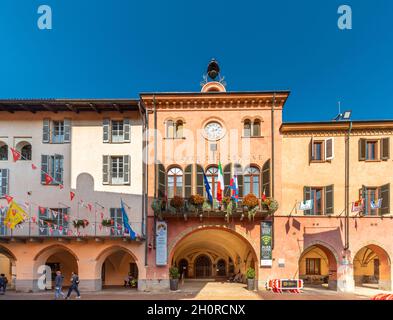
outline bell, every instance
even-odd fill
[[[210,78],[214,80],[218,75],[220,71],[219,65],[215,59],[212,59],[208,66],[207,73]]]

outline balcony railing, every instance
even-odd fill
[[[176,208],[171,205],[171,199],[165,202],[163,202],[160,210],[154,210],[156,215],[157,216],[163,218],[213,218],[221,217],[226,219],[231,218],[240,218],[241,220],[249,218],[249,214],[250,210],[244,206],[241,199],[236,203],[233,203],[232,208],[228,209],[228,204],[219,204],[215,199],[213,205],[209,205],[205,204],[198,206],[191,204],[189,198],[183,198],[183,206]],[[262,218],[267,217],[272,214],[268,207],[263,203],[261,199],[258,199],[259,204],[253,211],[253,218]]]

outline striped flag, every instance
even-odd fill
[[[221,162],[219,160],[218,172],[217,189],[217,199],[220,203],[221,202],[223,198],[224,186],[224,180],[222,168]]]

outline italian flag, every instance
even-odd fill
[[[221,162],[219,162],[218,171],[217,189],[217,199],[220,203],[222,201],[224,189],[224,180],[222,168]]]

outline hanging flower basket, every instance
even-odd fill
[[[255,216],[258,209],[259,203],[258,198],[253,194],[247,194],[243,199],[242,205],[243,203],[243,208],[247,210],[249,220],[253,220]]]
[[[173,196],[175,197],[170,200],[170,206],[175,209],[176,212],[180,211],[183,207],[184,209],[184,202],[183,198],[178,196]]]
[[[109,227],[113,226],[114,222],[112,219],[103,219],[101,222],[102,226],[105,227]]]
[[[265,208],[269,211],[269,215],[273,214],[278,209],[279,205],[277,201],[275,199],[271,198],[266,198],[262,203],[263,207]]]
[[[79,229],[81,227],[85,228],[86,227],[89,225],[89,221],[85,219],[78,219],[73,221],[73,226],[77,229]]]

